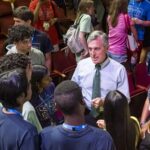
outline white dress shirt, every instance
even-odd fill
[[[130,100],[129,89],[127,75],[126,68],[125,70],[124,66],[117,62],[112,59],[108,58],[101,64],[101,71],[100,69],[101,79],[101,86],[100,84],[101,90],[101,98],[103,98],[104,99],[106,95],[109,91],[115,90],[119,90],[121,92],[127,97],[128,101]],[[79,62],[72,77],[72,81],[74,81],[82,88],[82,92],[84,99],[85,102],[88,108],[91,109],[92,91],[93,79],[95,74],[96,68],[95,70],[95,65],[92,61],[90,57],[85,59],[84,59]]]

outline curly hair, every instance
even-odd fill
[[[32,30],[29,26],[23,25],[18,25],[14,26],[13,25],[10,29],[9,27],[8,34],[8,38],[12,43],[22,41],[25,39],[31,38],[32,34]]]
[[[3,55],[5,56],[1,57],[0,62],[0,74],[6,71],[7,71],[18,68],[26,69],[29,63],[30,65],[31,63],[31,62],[30,58],[26,55],[18,53],[13,53],[15,54]]]

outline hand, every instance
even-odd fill
[[[143,125],[141,131],[141,137],[144,138],[145,138],[145,136],[146,130],[149,134],[150,132],[150,121],[149,121]]]
[[[103,106],[104,100],[102,98],[98,97],[92,100],[92,106],[97,109],[101,106]]]
[[[132,18],[132,19],[134,23],[134,24],[143,25],[143,20],[136,18]]]
[[[96,122],[98,127],[104,129],[106,128],[106,125],[104,120],[101,119]]]

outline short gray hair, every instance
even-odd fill
[[[101,31],[96,30],[92,32],[91,32],[89,36],[88,35],[87,43],[88,43],[98,38],[99,37],[102,39],[104,47],[108,48],[108,36],[106,35],[107,34]]]

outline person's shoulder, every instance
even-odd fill
[[[43,129],[40,133],[41,136],[44,137],[50,137],[54,135],[56,131],[57,133],[61,125],[57,125],[59,126],[50,126]]]
[[[35,127],[30,123],[24,120],[23,119],[21,116],[15,115],[13,116],[8,116],[4,119],[7,119],[7,123],[10,124],[12,125],[10,126],[14,126],[12,127],[18,130],[18,132],[23,133],[27,134],[25,133],[37,134],[37,131]]]
[[[40,30],[36,29],[34,29],[34,34],[39,36],[40,34],[41,37],[48,38],[48,35],[44,32]]]
[[[32,53],[43,54],[39,49],[32,47],[31,46],[31,51]]]
[[[23,105],[23,109],[26,109],[31,111],[35,111],[34,107],[32,105],[29,101],[26,101]]]
[[[109,133],[105,130],[98,128],[90,126],[89,125],[89,129],[90,127],[93,133],[93,137],[98,140],[96,141],[99,142],[103,142],[101,141],[108,143],[112,143],[113,146],[113,142],[112,138]]]
[[[90,15],[86,14],[82,14],[81,16],[81,20],[90,19],[91,19]]]
[[[91,63],[92,63],[92,61],[90,57],[83,59],[78,62],[78,66],[87,65]]]
[[[110,63],[110,65],[112,65],[116,67],[117,68],[124,68],[125,70],[124,66],[120,63],[110,58],[109,57]]]

